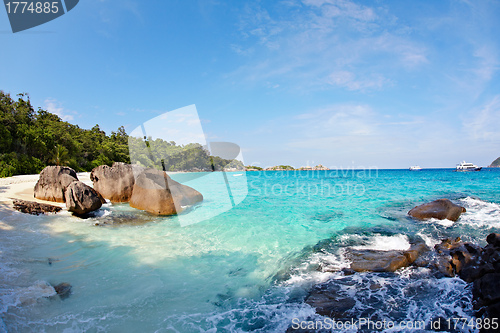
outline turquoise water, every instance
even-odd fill
[[[457,278],[436,278],[423,269],[410,268],[390,275],[367,273],[346,277],[339,271],[350,264],[342,255],[346,247],[371,248],[385,250],[407,248],[412,240],[422,239],[431,247],[444,237],[458,237],[484,245],[487,233],[500,231],[500,170],[486,169],[480,172],[462,173],[439,169],[414,172],[403,170],[367,170],[227,173],[228,183],[224,182],[219,173],[198,178],[181,174],[171,176],[202,192],[206,200],[178,216],[161,218],[137,211],[125,204],[104,206],[95,217],[83,220],[67,214],[35,217],[3,210],[0,232],[1,255],[1,316],[8,332],[42,331],[51,332],[246,332],[284,332],[292,323],[293,318],[322,318],[303,300],[313,285],[333,279],[357,300],[357,316],[375,316],[400,320],[407,318],[429,321],[437,316],[472,317],[470,286]],[[417,222],[407,217],[407,211],[417,204],[446,197],[468,209],[458,222],[440,221]],[[68,281],[72,286],[72,295],[64,300],[59,299],[48,285]],[[373,291],[368,287],[375,282],[383,288]]]

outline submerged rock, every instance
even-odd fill
[[[82,215],[98,209],[102,206],[102,197],[94,189],[83,183],[79,181],[77,181],[70,184],[67,188],[65,192],[65,198],[66,204],[68,211],[73,212],[78,215]]]
[[[35,202],[15,199],[13,202],[14,208],[15,209],[21,212],[34,215],[38,215],[48,213],[55,213],[59,212],[63,208],[56,206]]]
[[[65,202],[64,192],[71,183],[78,180],[75,170],[64,166],[48,166],[41,171],[41,172],[38,180],[34,188],[34,197],[38,199],[56,202]]]
[[[71,295],[71,291],[72,287],[69,283],[63,282],[65,283],[61,283],[53,287],[56,292],[60,297],[61,299],[65,299],[69,297]]]
[[[134,172],[139,173],[143,171],[142,167],[119,162],[115,162],[112,166],[102,165],[93,169],[90,175],[91,181],[92,179],[94,189],[101,194],[104,198],[109,200],[112,202],[127,202],[130,200],[135,182]]]
[[[457,221],[461,214],[462,213],[466,212],[466,208],[456,205],[447,199],[439,199],[432,202],[420,205],[415,207],[408,212],[409,215],[415,218],[420,219],[427,219],[434,218],[442,220],[447,219],[453,221]]]
[[[153,169],[146,169],[136,179],[130,201],[130,206],[134,208],[140,209],[156,215],[172,215],[182,211],[182,207],[192,205],[203,200],[202,194],[190,187],[181,184],[171,179],[165,172]]]

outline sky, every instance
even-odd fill
[[[5,9],[0,11],[0,89],[12,95],[27,91],[33,105],[57,114],[63,119],[84,128],[91,128],[97,124],[108,134],[123,125],[128,133],[152,119],[172,110],[195,105],[207,142],[231,142],[240,145],[245,163],[264,167],[280,164],[299,166],[322,164],[329,167],[346,168],[356,167],[401,168],[417,165],[424,167],[453,167],[463,159],[485,167],[500,155],[500,19],[500,1],[395,1],[303,0],[264,1],[180,0],[82,0],[73,10],[50,22],[22,32],[12,33]]]

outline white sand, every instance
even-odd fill
[[[0,203],[4,207],[8,207],[12,208],[12,202],[14,199],[18,199],[49,204],[65,208],[65,204],[47,201],[34,198],[34,187],[39,178],[38,174],[33,175],[23,175],[4,178],[0,178]],[[86,172],[87,173],[78,173],[78,179],[86,184],[91,186],[90,173]]]

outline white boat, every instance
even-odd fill
[[[419,166],[412,166],[408,169],[411,171],[419,171],[423,169]]]
[[[457,164],[456,169],[456,171],[479,171],[483,168],[478,166],[472,163],[468,163],[464,161],[459,164]]]

